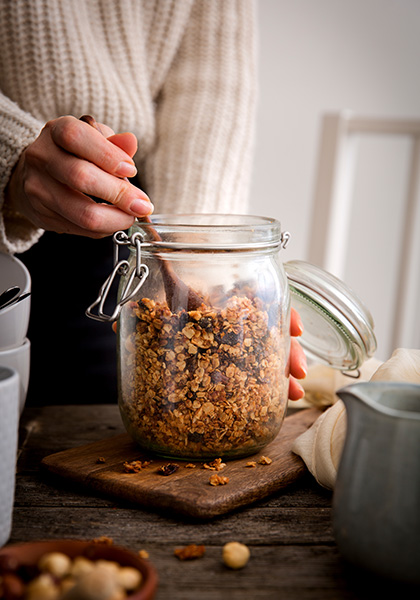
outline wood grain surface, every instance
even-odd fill
[[[153,457],[142,452],[126,433],[50,455],[43,459],[41,465],[51,473],[79,483],[98,492],[135,503],[145,507],[159,508],[165,511],[172,511],[193,517],[206,519],[227,513],[237,508],[257,501],[293,483],[305,473],[306,468],[302,460],[291,451],[293,441],[315,421],[321,412],[311,408],[287,417],[276,439],[258,454],[243,459],[228,461],[221,472],[206,469],[203,462],[195,462],[195,468],[186,468],[186,462]],[[138,473],[127,473],[124,469],[124,461],[152,461]],[[159,468],[170,463],[175,463],[179,467],[172,475],[166,476],[159,474]],[[226,485],[213,486],[208,482],[214,473],[230,479]],[[260,456],[268,456],[273,462],[268,465],[258,464]],[[256,461],[256,467],[247,467],[248,461]],[[100,457],[104,462],[98,463]]]
[[[116,543],[135,551],[146,549],[159,574],[159,585],[156,600],[366,600],[391,597],[417,600],[419,590],[369,576],[366,572],[353,569],[342,560],[335,543],[331,519],[332,493],[318,485],[307,470],[296,482],[260,500],[213,519],[198,519],[160,509],[143,508],[137,504],[102,494],[93,493],[92,489],[39,469],[40,462],[45,457],[58,452],[113,438],[124,431],[117,404],[88,405],[88,399],[85,405],[49,405],[37,408],[26,406],[21,421],[21,426],[12,533],[8,544],[31,540],[68,538],[87,539],[108,536]],[[252,556],[246,567],[238,571],[228,569],[222,562],[222,550],[225,542],[240,541],[249,547]],[[173,551],[190,543],[205,544],[205,557],[194,561],[179,561]]]

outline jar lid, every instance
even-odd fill
[[[369,311],[357,295],[341,280],[319,267],[304,261],[295,260],[284,263],[292,300],[292,306],[299,312],[305,330],[299,340],[307,355],[318,361],[340,370],[354,370],[359,368],[367,358],[371,357],[377,348],[373,319]]]

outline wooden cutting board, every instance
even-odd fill
[[[177,512],[192,517],[206,519],[221,515],[234,509],[257,501],[291,484],[306,472],[305,463],[290,450],[294,440],[312,425],[320,413],[316,408],[310,408],[298,412],[286,418],[276,439],[258,454],[242,459],[226,461],[226,466],[219,472],[204,468],[204,462],[195,461],[196,468],[186,468],[186,462],[148,456],[125,434],[50,455],[44,458],[40,465],[49,472],[79,483],[106,495],[127,500],[145,507]],[[124,461],[151,460],[150,464],[137,473],[125,473]],[[180,466],[172,475],[164,476],[158,473],[158,469],[169,463],[175,463]],[[229,478],[227,485],[211,486],[209,480],[214,473]],[[261,455],[273,459],[270,465],[257,464]],[[250,468],[245,465],[250,461],[257,461],[256,467]],[[105,462],[97,462],[100,457]]]

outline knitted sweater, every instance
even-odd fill
[[[147,192],[155,206],[155,212],[246,212],[251,165],[255,104],[255,0],[39,0],[0,0],[0,209],[4,201],[4,191],[14,166],[24,148],[35,140],[47,120],[68,114],[77,116],[88,113],[117,132],[132,131],[140,141],[135,159],[142,187]],[[3,215],[0,210],[0,251],[22,252],[35,243],[43,232],[18,215]]]

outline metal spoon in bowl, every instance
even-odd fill
[[[0,298],[0,309],[4,308],[6,306],[19,295],[20,291],[20,287],[16,286],[12,286],[1,293]]]
[[[0,310],[7,308],[18,303],[23,300],[29,296],[30,296],[31,292],[26,292],[22,294],[16,297],[15,297],[8,302],[2,306],[1,305]]]

